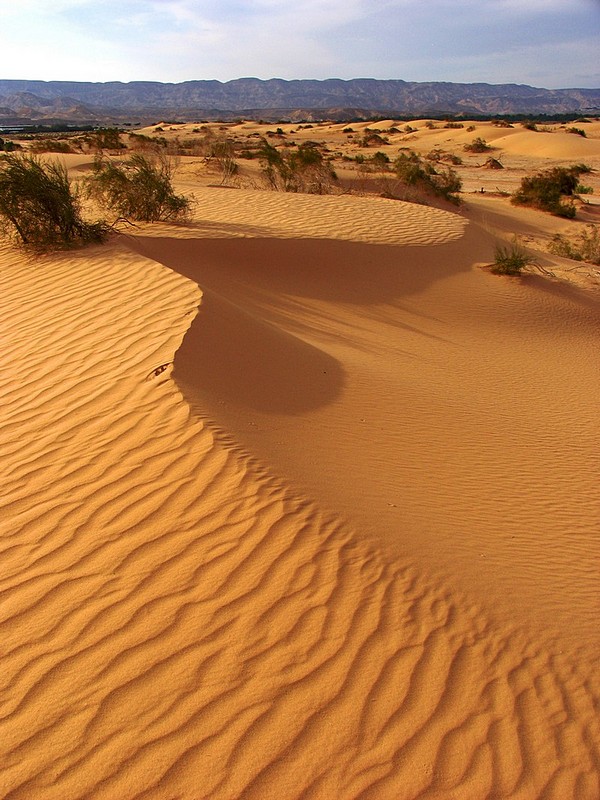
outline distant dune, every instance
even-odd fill
[[[538,251],[539,269],[515,280],[490,274],[495,244],[512,236],[547,237],[573,223],[512,206],[501,196],[470,194],[460,212],[365,195],[313,196],[207,186],[212,177],[190,157],[179,166],[178,188],[195,194],[194,216],[187,224],[129,226],[105,245],[33,258],[3,243],[0,309],[4,354],[0,388],[2,398],[0,634],[0,796],[12,800],[320,799],[444,800],[496,798],[597,800],[600,795],[598,524],[598,276],[593,269]],[[581,144],[597,149],[597,138],[494,129],[510,158],[522,159],[532,140],[549,143],[547,152],[571,158]],[[75,179],[90,165],[87,154],[65,158]],[[412,145],[425,149],[440,132],[420,127]],[[442,132],[459,147],[463,130]],[[342,137],[335,125],[322,136]]]

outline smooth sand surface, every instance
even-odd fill
[[[2,400],[0,632],[0,794],[3,798],[308,799],[599,798],[600,794],[598,536],[598,309],[593,272],[568,273],[564,258],[552,261],[556,277],[536,273],[514,281],[488,273],[496,236],[565,223],[483,198],[460,214],[377,198],[296,196],[198,186],[190,224],[145,226],[83,251],[32,258],[3,245],[0,308],[4,361],[0,382]]]

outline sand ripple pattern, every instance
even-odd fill
[[[199,188],[196,184],[193,188],[194,199],[194,217],[197,222],[187,233],[181,227],[176,231],[179,237],[231,237],[318,238],[384,244],[430,246],[457,240],[462,236],[466,223],[460,216],[439,209],[380,198],[351,196],[320,196],[236,189]],[[159,228],[152,226],[152,235],[156,235]]]
[[[599,798],[598,680],[579,673],[577,664],[512,632],[495,628],[474,606],[421,576],[411,565],[390,563],[333,517],[288,492],[250,460],[230,451],[191,415],[171,377],[169,365],[199,302],[198,287],[159,265],[114,246],[32,262],[5,252],[0,314],[3,326],[1,534],[0,615],[0,797],[19,800],[305,798]]]

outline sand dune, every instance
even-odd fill
[[[600,794],[598,709],[596,540],[598,468],[594,451],[596,298],[572,288],[531,278],[520,284],[493,277],[475,265],[489,259],[493,239],[475,224],[442,211],[381,200],[291,197],[202,189],[195,222],[187,227],[149,227],[94,249],[33,260],[4,249],[0,306],[6,367],[0,380],[3,403],[1,632],[0,796],[15,798],[223,798],[597,798]]]

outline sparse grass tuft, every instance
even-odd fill
[[[509,246],[497,245],[495,250],[494,264],[490,271],[495,274],[511,276],[520,276],[524,268],[533,263],[528,253],[519,245],[515,239]]]

